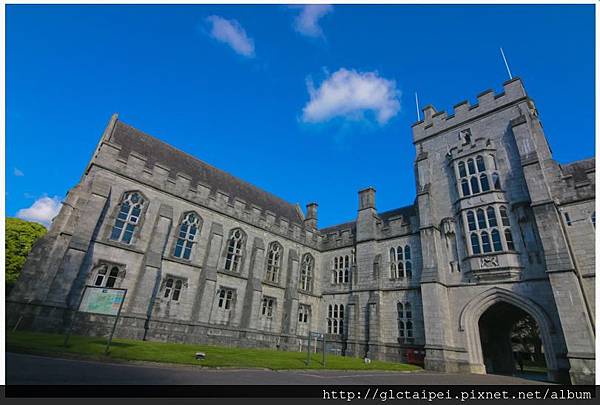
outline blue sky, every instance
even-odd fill
[[[311,200],[319,203],[319,226],[327,226],[356,218],[358,190],[372,184],[377,190],[377,207],[380,212],[413,203],[415,195],[411,125],[416,119],[414,92],[418,91],[421,105],[432,104],[445,111],[466,98],[474,102],[476,95],[489,88],[499,91],[507,76],[498,49],[503,46],[514,74],[522,78],[529,94],[534,98],[556,159],[563,163],[594,155],[594,6],[488,6],[340,6],[309,10],[279,6],[56,6],[8,5],[6,17],[6,213],[39,220],[43,222],[80,177],[111,114],[119,111],[120,119],[195,156],[302,207]],[[366,87],[369,98],[360,97]]]

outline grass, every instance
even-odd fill
[[[292,352],[263,349],[252,349],[190,344],[168,343],[121,339],[113,339],[109,355],[104,355],[107,339],[101,337],[71,336],[68,347],[63,347],[64,335],[18,331],[6,333],[6,351],[56,356],[75,356],[81,358],[100,360],[145,361],[168,363],[197,365],[205,367],[257,368],[277,370],[304,369],[365,370],[417,371],[422,369],[413,365],[373,360],[370,364],[365,364],[360,358],[327,355],[325,368],[321,362],[322,354],[313,354],[310,366],[305,365],[306,352]],[[206,353],[206,360],[196,360],[194,354],[199,351]]]

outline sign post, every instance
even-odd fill
[[[70,337],[77,312],[83,312],[95,314],[114,316],[115,318],[107,343],[105,354],[108,355],[110,346],[123,305],[127,291],[127,289],[115,288],[108,288],[92,286],[85,286],[84,290],[77,308],[74,314],[64,344],[66,348]]]

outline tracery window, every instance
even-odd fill
[[[469,158],[465,161],[462,160],[457,162],[457,170],[458,180],[460,187],[461,196],[465,197],[483,192],[489,191],[493,188],[495,190],[501,190],[499,175],[496,171],[496,164],[494,155],[487,155],[488,163],[483,155],[478,155],[474,158]]]
[[[280,272],[281,264],[281,259],[283,250],[280,244],[274,241],[269,247],[267,255],[267,259],[266,274],[265,279],[270,282],[279,283]]]
[[[134,233],[139,223],[145,204],[145,200],[139,192],[130,192],[124,194],[119,209],[116,219],[111,232],[110,239],[128,244],[131,244]]]
[[[311,309],[309,305],[303,304],[299,304],[298,309],[298,322],[301,323],[308,323],[310,319],[310,313]]]
[[[190,212],[185,215],[179,227],[179,231],[173,255],[176,257],[188,260],[190,259],[191,254],[194,243],[196,242],[199,231],[200,218],[195,212]]]
[[[217,303],[218,307],[222,309],[227,310],[231,309],[234,296],[234,289],[224,288],[223,287],[218,290],[217,295]]]
[[[262,302],[261,315],[266,317],[268,318],[272,318],[274,314],[275,300],[275,298],[269,297],[264,297]]]
[[[313,291],[313,278],[314,262],[314,258],[309,254],[305,254],[302,259],[301,266],[300,276],[299,281],[299,289],[304,291],[311,292]]]
[[[180,279],[175,279],[170,277],[166,279],[164,286],[163,298],[168,299],[172,301],[179,301],[180,296],[183,285],[183,281]]]
[[[242,251],[244,239],[244,235],[241,229],[234,229],[231,233],[231,235],[227,245],[227,250],[225,264],[225,270],[236,272],[240,272],[240,267],[242,256]]]
[[[331,304],[328,306],[327,329],[327,333],[332,334],[343,334],[344,328],[344,304]]]
[[[404,247],[400,246],[390,248],[390,279],[397,279],[406,278],[408,279],[412,278],[412,266],[411,249],[409,245],[405,245]]]
[[[510,221],[506,206],[501,206],[497,208],[493,206],[479,208],[476,210],[469,210],[465,212],[466,224],[466,228],[469,235],[471,254],[477,255],[483,253],[487,253],[505,251],[513,251],[515,247],[510,227]],[[500,217],[500,224],[498,220],[498,212]]]

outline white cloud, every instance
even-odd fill
[[[241,25],[235,20],[229,20],[215,15],[205,18],[211,25],[210,36],[219,41],[227,44],[236,52],[241,55],[248,57],[253,57],[255,53],[253,40],[249,38]]]
[[[323,34],[320,26],[319,25],[319,20],[328,13],[332,12],[333,8],[331,5],[317,4],[299,6],[301,10],[299,15],[294,19],[294,27],[297,32],[310,37],[321,37]],[[291,6],[295,9],[299,7]]]
[[[362,73],[355,70],[349,70],[342,68],[321,83],[320,87],[315,88],[313,82],[308,79],[307,84],[310,99],[303,109],[302,121],[312,123],[327,121],[335,117],[356,118],[364,118],[365,112],[373,112],[378,123],[382,125],[386,123],[400,111],[400,92],[396,87],[395,80],[388,80],[379,76],[376,72],[366,72]]]
[[[51,198],[47,196],[45,196],[36,200],[31,207],[22,209],[17,212],[16,216],[22,219],[39,223],[47,227],[49,226],[52,220],[59,212],[62,204],[60,198],[56,196]]]
[[[25,176],[24,172],[23,172],[19,169],[15,167],[14,170],[14,175],[18,177],[22,177]]]

